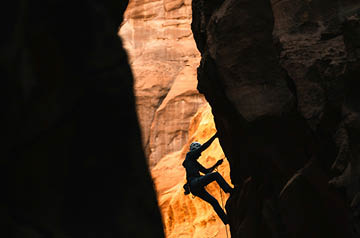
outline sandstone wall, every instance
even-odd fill
[[[191,117],[195,114],[199,106],[204,104],[206,100],[197,92],[196,69],[199,63],[200,57],[195,44],[190,27],[191,19],[191,0],[156,0],[150,1],[132,0],[125,13],[125,19],[118,34],[124,38],[125,47],[129,53],[131,65],[135,78],[135,90],[137,110],[142,130],[142,139],[151,168],[165,155],[180,150],[187,140],[187,131]]]
[[[239,190],[226,204],[231,218],[231,237],[354,237],[359,235],[359,144],[358,130],[359,120],[359,98],[355,91],[358,87],[359,67],[359,41],[360,23],[359,16],[360,6],[358,1],[348,0],[333,1],[241,0],[194,0],[192,30],[202,57],[198,72],[198,90],[203,93],[213,109],[217,129],[220,134],[220,142],[230,163],[232,181]]]
[[[166,237],[171,238],[183,237],[184,238],[208,238],[212,237],[221,238],[226,238],[226,229],[222,222],[218,217],[212,207],[207,203],[196,197],[192,199],[192,195],[183,195],[183,186],[186,181],[185,176],[185,171],[182,164],[186,154],[189,150],[189,146],[191,142],[196,141],[203,143],[213,135],[216,131],[212,113],[209,105],[203,105],[191,120],[189,130],[189,138],[181,151],[169,154],[160,160],[158,164],[150,171],[152,175],[158,195],[159,204],[162,214],[165,227]],[[203,153],[198,161],[206,167],[210,167],[219,159],[224,158],[224,154],[218,141],[216,139],[211,146]],[[220,205],[225,205],[228,195],[223,192],[220,194],[219,186],[214,182],[205,189],[218,200]],[[229,164],[225,158],[224,163],[219,167],[219,171],[228,182],[230,184]]]
[[[197,140],[204,142],[215,131],[211,110],[204,98],[197,90],[196,70],[199,64],[200,56],[191,32],[191,1],[167,1],[131,1],[125,15],[125,20],[120,29],[119,34],[123,37],[126,49],[129,53],[131,65],[135,76],[135,90],[137,110],[140,120],[144,146],[146,150],[158,198],[167,237],[216,237],[221,238],[226,237],[225,229],[222,223],[217,217],[211,206],[197,198],[193,199],[189,196],[184,196],[182,187],[185,181],[185,171],[181,164],[189,147],[190,142]],[[216,143],[205,153],[201,161],[205,166],[209,166],[222,157],[223,153],[219,144]],[[218,188],[214,184],[208,187],[218,200],[221,200]],[[224,163],[221,170],[229,181],[228,163]],[[225,203],[225,193],[223,198]]]

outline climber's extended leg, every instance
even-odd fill
[[[212,205],[213,208],[225,225],[229,223],[228,222],[227,216],[221,207],[216,199],[212,196],[203,188],[202,188],[194,194],[202,199]]]

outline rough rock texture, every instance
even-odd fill
[[[133,90],[133,79],[126,55],[117,32],[128,1],[39,1],[33,2],[25,1],[10,1],[2,6],[1,10],[0,73],[3,84],[1,88],[1,135],[2,139],[1,156],[1,173],[2,189],[0,207],[0,237],[24,238],[57,237],[61,238],[84,237],[104,238],[135,237],[160,237],[164,236],[156,198],[141,145],[141,136],[136,114]]]
[[[163,220],[165,227],[166,237],[171,238],[183,237],[194,238],[226,238],[226,231],[224,225],[210,205],[196,197],[192,199],[192,195],[184,196],[182,187],[186,180],[183,166],[181,165],[189,148],[190,143],[194,141],[204,142],[216,132],[212,113],[209,105],[203,105],[191,120],[189,131],[189,139],[182,150],[168,155],[161,159],[151,171],[154,181],[158,196],[159,205],[163,216]],[[216,139],[211,146],[203,153],[199,160],[205,167],[210,167],[219,159],[224,158],[224,154],[218,141]],[[219,201],[219,203],[224,205],[228,195],[224,193],[220,196],[219,187],[216,183],[212,183],[207,186],[207,190]],[[230,184],[229,164],[225,158],[223,165],[219,166],[219,171]]]
[[[181,147],[185,144],[188,137],[188,129],[190,120],[200,106],[205,104],[206,102],[203,96],[196,89],[197,84],[196,77],[196,70],[193,64],[184,68],[175,79],[170,90],[161,104],[156,110],[150,130],[149,141],[149,146],[150,150],[149,161],[150,167],[154,166],[159,159],[170,153],[181,149]]]
[[[125,47],[129,53],[131,65],[135,78],[135,90],[137,110],[139,116],[142,132],[142,139],[151,168],[163,157],[170,153],[180,150],[187,140],[187,131],[191,117],[196,113],[198,107],[204,104],[205,100],[197,91],[196,69],[199,63],[200,55],[196,48],[190,27],[191,19],[191,0],[154,0],[150,1],[138,0],[131,0],[126,11],[124,22],[121,27],[119,33],[123,38]]]
[[[220,142],[230,163],[232,182],[237,186],[237,193],[227,201],[227,210],[230,215],[232,237],[356,237],[360,234],[359,225],[359,175],[360,129],[358,85],[359,81],[360,3],[355,0],[324,1],[320,0],[307,1],[268,0],[192,0],[193,13],[192,30],[202,57],[198,72],[198,90],[204,94],[212,108],[217,129],[220,134]]]

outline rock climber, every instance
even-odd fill
[[[225,225],[228,224],[227,216],[219,204],[218,201],[205,190],[205,186],[214,181],[218,183],[225,193],[231,193],[233,189],[224,179],[218,172],[211,172],[223,163],[223,159],[218,160],[213,166],[209,168],[205,168],[197,161],[203,151],[208,148],[218,135],[217,133],[206,142],[202,145],[198,142],[191,143],[190,147],[190,151],[186,154],[186,158],[182,164],[186,170],[186,174],[187,182],[184,186],[185,194],[189,194],[191,192],[193,195],[198,197],[212,205],[212,206],[218,215]],[[205,175],[200,175],[200,172],[204,174]]]

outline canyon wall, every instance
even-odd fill
[[[197,79],[196,72],[200,59],[200,54],[196,47],[191,30],[191,1],[183,0],[168,1],[164,0],[144,1],[133,0],[129,2],[119,33],[129,54],[131,68],[133,69],[135,81],[134,90],[136,97],[136,104],[142,132],[142,138],[157,193],[165,230],[166,237],[187,237],[191,238],[200,237],[213,237],[221,238],[226,237],[224,226],[210,205],[198,198],[192,199],[190,195],[185,197],[182,187],[185,182],[185,171],[182,164],[191,142],[197,140],[203,142],[210,137],[215,130],[211,110],[203,96],[197,90]],[[214,142],[213,146],[203,155],[201,160],[206,167],[211,165],[224,156],[219,144]],[[208,189],[220,201],[219,188],[211,184]],[[221,171],[229,178],[228,163],[223,163]],[[223,198],[225,202],[225,193]]]
[[[139,0],[131,0],[124,16],[124,21],[120,28],[119,34],[124,40],[124,45],[129,53],[130,62],[135,78],[134,88],[136,97],[136,104],[142,132],[142,140],[151,169],[159,160],[169,153],[180,150],[187,140],[189,121],[196,112],[198,108],[206,102],[203,96],[199,94],[197,90],[196,69],[199,63],[200,56],[195,44],[190,27],[191,21],[191,0],[155,0],[151,1]]]
[[[201,61],[198,71],[198,88],[211,105],[221,144],[230,164],[232,181],[236,186],[236,192],[227,202],[232,237],[356,237],[360,234],[359,219],[360,197],[359,170],[359,94],[355,92],[359,85],[360,43],[360,3],[354,0],[325,1],[249,0],[192,0],[193,15],[192,28],[198,49],[201,53]]]
[[[204,144],[216,131],[212,113],[209,105],[203,105],[191,120],[189,128],[189,139],[180,151],[169,154],[160,160],[156,166],[151,171],[152,175],[158,195],[159,204],[163,217],[165,228],[166,237],[171,238],[183,237],[194,238],[206,238],[208,237],[221,238],[226,238],[226,229],[224,225],[213,209],[211,205],[197,197],[193,197],[191,194],[186,196],[184,194],[183,186],[186,182],[184,169],[182,163],[192,141],[198,141]],[[218,140],[215,140],[209,148],[201,154],[199,162],[207,168],[212,166],[219,159],[224,158],[224,154]],[[206,188],[208,192],[216,198],[223,207],[229,195],[222,191],[220,195],[220,187],[215,183],[211,183]],[[219,168],[219,172],[225,179],[230,184],[229,164],[225,158],[223,163]]]
[[[89,237],[115,238],[124,237],[164,237],[160,214],[153,186],[142,147],[133,91],[133,78],[121,40],[116,34],[128,1],[37,1],[33,2],[25,1],[10,1],[3,5],[0,11],[2,35],[0,42],[0,73],[3,85],[0,92],[2,111],[1,122],[1,168],[2,194],[0,200],[0,236],[17,238],[56,237],[68,238]]]

